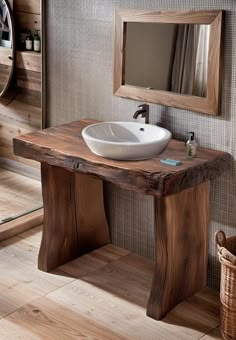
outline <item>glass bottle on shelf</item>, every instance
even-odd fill
[[[39,34],[39,30],[36,30],[36,33],[34,35],[33,46],[33,50],[36,52],[40,52],[41,48],[41,43]]]
[[[30,31],[29,32],[25,39],[25,49],[28,51],[32,51],[33,49],[33,38]]]

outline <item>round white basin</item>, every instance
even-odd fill
[[[82,135],[87,145],[94,154],[104,157],[117,160],[141,160],[155,157],[165,150],[171,138],[171,133],[166,129],[153,125],[137,123],[138,122],[104,122],[102,123],[92,124],[83,129]]]

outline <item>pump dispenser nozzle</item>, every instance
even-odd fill
[[[194,134],[195,136],[194,132],[188,132],[187,135],[188,135],[190,140],[194,140]]]

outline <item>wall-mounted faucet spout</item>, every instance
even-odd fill
[[[134,113],[133,118],[136,119],[137,119],[137,117],[141,114],[143,119],[144,117],[145,119],[145,124],[149,124],[149,105],[147,104],[142,104],[137,107],[141,108],[139,109]]]

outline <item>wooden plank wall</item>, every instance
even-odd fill
[[[17,157],[13,154],[12,141],[13,137],[36,130],[41,129],[42,125],[42,102],[41,98],[42,72],[42,60],[41,53],[22,51],[17,50],[16,55],[16,70],[15,75],[16,83],[16,87],[14,91],[4,99],[0,99],[0,160],[8,161],[12,166],[17,163],[11,161],[15,161],[35,167],[38,167],[38,163]],[[40,29],[41,21],[41,7],[40,0],[13,0],[13,9],[15,21],[16,32],[16,36],[19,36],[19,32],[26,32],[30,30],[34,33],[35,29]]]

